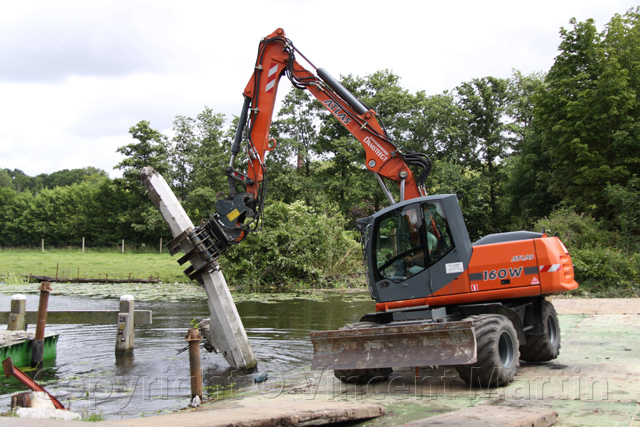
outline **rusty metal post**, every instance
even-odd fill
[[[39,307],[38,310],[36,327],[35,338],[32,344],[32,365],[37,365],[43,361],[44,349],[44,339],[48,307],[49,295],[52,290],[51,286],[49,282],[42,282],[40,289]]]
[[[12,296],[11,301],[11,311],[9,315],[7,330],[13,330],[15,331],[20,330],[25,330],[27,325],[26,322],[26,296],[21,294],[17,294]]]
[[[191,382],[191,398],[194,399],[197,395],[200,401],[202,401],[202,374],[201,369],[200,346],[200,342],[202,338],[199,333],[199,328],[190,328],[186,337],[189,349],[189,358]]]
[[[123,295],[120,299],[120,308],[118,318],[118,326],[115,351],[117,356],[123,356],[134,350],[135,331],[134,324],[135,324],[134,313],[134,297],[131,295]]]

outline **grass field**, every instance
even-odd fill
[[[163,283],[184,282],[188,280],[182,272],[183,268],[176,263],[177,257],[173,258],[166,254],[133,252],[124,254],[115,251],[97,250],[85,250],[85,254],[78,250],[53,249],[44,251],[29,249],[8,249],[0,251],[0,275],[7,284],[12,280],[18,280],[22,276],[37,275],[50,276],[69,279],[74,278],[98,278],[103,279],[108,275],[108,279],[155,279],[160,278]]]

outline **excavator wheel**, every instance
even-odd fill
[[[392,372],[392,368],[375,368],[373,369],[356,369],[334,370],[334,376],[344,383],[361,384],[370,384],[380,382],[386,380]],[[377,324],[371,322],[362,321],[345,325],[341,329],[361,329],[373,327]]]
[[[468,384],[475,387],[498,387],[507,385],[513,381],[518,368],[519,354],[519,347],[516,330],[511,322],[506,316],[493,314],[471,316],[465,319],[473,322],[476,336],[477,350],[477,362],[470,365],[458,365],[456,368],[461,378]]]
[[[520,359],[531,362],[541,362],[553,360],[558,357],[561,345],[561,337],[559,323],[556,311],[553,305],[546,300],[542,302],[542,317],[541,321],[544,326],[544,334],[540,335],[526,335],[526,344],[520,344]]]

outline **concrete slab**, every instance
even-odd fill
[[[183,411],[178,413],[131,419],[102,421],[97,424],[103,427],[165,427],[196,427],[201,426],[214,427],[218,426],[233,427],[255,427],[319,425],[370,419],[383,415],[385,411],[382,406],[374,404],[357,404],[345,402],[311,401],[297,398],[259,399],[250,399],[234,400],[225,406],[214,409],[204,407],[194,410]],[[28,420],[13,418],[2,418],[2,427],[57,426],[70,425],[64,421],[54,420]]]
[[[270,403],[268,400],[255,401],[242,399],[230,408],[211,410],[206,409],[154,417],[102,422],[100,425],[117,427],[132,426],[174,427],[178,425],[182,427],[211,426],[244,427],[264,427],[288,425],[292,426],[303,425],[319,425],[376,418],[384,414],[384,407],[373,404],[356,404],[345,402],[307,401],[300,399],[279,399]]]
[[[463,426],[486,427],[547,427],[553,425],[556,421],[558,415],[556,411],[544,408],[532,407],[518,407],[481,405],[473,408],[469,408],[427,418],[411,422],[405,425],[411,427],[456,427]]]

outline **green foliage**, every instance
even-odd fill
[[[104,421],[105,419],[102,413],[92,413],[87,415],[83,414],[83,416],[82,421],[89,422],[97,422]]]
[[[469,235],[472,241],[476,240],[484,235],[496,232],[492,225],[489,192],[489,184],[486,176],[460,164],[447,161],[434,161],[432,177],[427,188],[429,194],[457,194]]]
[[[626,186],[619,184],[613,185],[609,184],[605,189],[605,196],[607,199],[607,207],[609,211],[608,217],[611,218],[609,228],[619,231],[616,245],[630,251],[640,252],[640,177],[634,175],[628,182]]]
[[[595,212],[602,217],[609,217],[605,188],[618,185],[625,187],[632,177],[640,175],[640,163],[637,158],[640,147],[640,85],[638,45],[640,45],[640,14],[637,9],[628,11],[624,16],[616,15],[607,26],[606,30],[599,33],[593,20],[582,22],[571,20],[572,29],[561,29],[560,53],[547,76],[545,90],[538,94],[534,123],[537,131],[541,137],[543,150],[549,153],[549,185],[552,193],[578,207],[583,212]]]
[[[211,108],[205,107],[204,111],[198,114],[195,119],[183,116],[177,116],[174,122],[174,135],[171,146],[167,149],[169,154],[169,167],[171,171],[166,178],[172,183],[176,195],[182,202],[187,212],[193,217],[200,217],[215,205],[215,194],[226,187],[225,167],[229,164],[229,157],[230,141],[223,128],[224,115],[214,113]]]
[[[142,120],[134,126],[129,129],[129,134],[137,141],[118,148],[117,151],[125,157],[115,168],[122,170],[124,179],[133,188],[141,188],[140,176],[140,172],[144,167],[148,166],[152,167],[161,174],[165,174],[170,170],[168,160],[168,138],[164,135],[151,127],[148,121]]]
[[[608,247],[613,246],[614,234],[604,228],[602,221],[598,221],[592,216],[588,214],[577,214],[573,208],[565,207],[555,211],[548,217],[538,220],[533,228],[537,231],[545,231],[549,234],[554,234],[558,233],[559,237],[570,251],[598,247]]]
[[[625,253],[620,249],[596,246],[591,248],[576,250],[571,253],[577,280],[580,285],[579,292],[585,295],[598,296],[602,295],[609,296],[640,297],[640,253]]]
[[[321,209],[316,209],[298,201],[290,204],[282,202],[271,202],[266,204],[264,228],[261,232],[251,234],[243,244],[234,247],[225,254],[220,263],[231,285],[246,292],[265,291],[283,291],[291,288],[333,286],[332,281],[341,275],[352,274],[359,269],[361,262],[361,253],[359,244],[353,232],[344,231],[345,220],[335,206],[329,205]]]
[[[626,251],[616,245],[619,234],[606,229],[604,221],[598,221],[590,215],[578,214],[571,208],[562,208],[536,223],[536,227],[549,233],[558,233],[570,252],[574,265],[576,279],[580,285],[579,293],[595,296],[640,296],[640,253]]]

